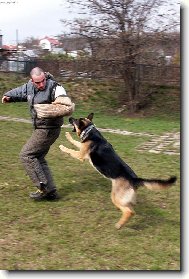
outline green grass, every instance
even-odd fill
[[[124,112],[119,114],[119,109],[123,104],[120,103],[121,85],[119,81],[111,81],[81,80],[66,82],[60,79],[59,82],[64,85],[66,90],[76,105],[74,116],[78,117],[89,114],[91,112],[95,112],[95,123],[98,127],[105,128],[112,128],[114,129],[118,127],[122,130],[127,130],[135,132],[139,131],[143,132],[159,134],[166,132],[167,130],[172,131],[176,131],[180,129],[180,94],[178,88],[162,86],[154,89],[155,93],[150,97],[149,104],[144,112],[140,112],[133,117]],[[25,118],[30,119],[29,112],[27,103],[11,103],[4,105],[0,105],[1,115]],[[4,74],[0,73],[0,97],[7,91],[24,83],[27,82],[28,78],[21,75],[9,74]],[[66,118],[66,124],[68,123]],[[102,119],[102,114],[103,116],[103,122]]]
[[[121,214],[113,205],[110,198],[111,182],[102,176],[87,162],[82,163],[60,152],[58,147],[61,143],[70,146],[65,137],[64,132],[71,129],[62,129],[61,136],[51,148],[47,156],[61,199],[56,202],[34,202],[28,198],[29,193],[35,189],[25,172],[19,160],[19,153],[23,145],[32,133],[32,126],[28,124],[0,120],[0,167],[1,171],[0,180],[0,210],[1,214],[0,223],[1,232],[0,239],[0,268],[7,270],[175,270],[180,270],[180,158],[176,155],[152,154],[145,151],[139,153],[136,148],[149,138],[142,136],[126,136],[107,133],[103,134],[110,142],[118,153],[134,170],[139,176],[148,177],[166,178],[170,175],[177,175],[178,179],[177,184],[168,191],[152,192],[144,188],[138,190],[137,204],[135,208],[136,214],[124,228],[118,231],[114,227]],[[97,96],[91,99],[76,102],[76,110],[73,115],[77,117],[86,115],[92,111],[95,112],[94,122],[97,127],[118,129],[136,132],[146,132],[160,135],[166,132],[180,131],[179,117],[167,117],[158,114],[154,117],[139,117],[131,118],[111,112],[117,101],[110,103],[103,99],[101,107],[99,100],[105,86],[100,86]],[[26,102],[13,104],[0,105],[0,115],[5,115],[13,117],[30,118]],[[7,78],[1,79],[0,87],[1,93],[23,81]],[[107,91],[107,99],[111,94],[110,87]],[[69,120],[65,118],[65,125]],[[74,84],[67,87],[73,88]]]
[[[75,117],[87,116],[89,113],[94,112],[94,121],[97,127],[104,128],[110,128],[114,129],[127,130],[133,132],[142,132],[160,134],[164,133],[168,131],[177,132],[180,128],[180,124],[179,120],[172,120],[163,118],[159,116],[155,117],[143,118],[132,118],[121,116],[111,115],[107,115],[101,112],[96,112],[95,108],[90,108],[87,110],[80,104],[76,105],[75,111],[73,115]],[[30,119],[29,109],[27,103],[11,103],[9,104],[0,104],[1,115],[22,118]],[[65,118],[65,124],[68,124],[68,118]],[[103,122],[102,120],[103,117]]]
[[[118,231],[113,227],[120,216],[120,212],[116,210],[110,200],[111,182],[100,175],[86,161],[83,164],[59,152],[58,145],[63,142],[68,146],[64,134],[67,129],[63,129],[60,137],[52,147],[47,157],[50,166],[61,197],[58,202],[33,202],[27,196],[34,188],[28,177],[26,176],[18,157],[21,148],[30,135],[32,130],[30,124],[16,123],[1,121],[0,138],[1,147],[0,158],[1,169],[0,184],[0,196],[1,202],[0,206],[1,216],[0,222],[1,232],[1,250],[0,257],[1,269],[15,270],[180,270],[180,264],[180,194],[179,179],[176,185],[168,191],[158,192],[152,192],[142,188],[138,192],[138,201],[135,208],[136,214],[122,230]],[[114,146],[117,151],[139,175],[151,177],[167,177],[171,174],[175,174],[179,177],[179,156],[154,155],[147,153],[137,153],[136,148],[144,139],[137,137],[108,134],[104,134]]]

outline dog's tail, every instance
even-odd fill
[[[133,185],[137,188],[140,186],[144,186],[148,188],[150,190],[161,190],[166,189],[173,185],[176,182],[177,178],[176,176],[173,176],[166,180],[162,179],[150,179],[136,178],[135,177]]]

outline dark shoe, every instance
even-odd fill
[[[29,195],[30,197],[31,198],[37,201],[46,200],[57,200],[59,198],[58,194],[56,190],[52,190],[51,192],[46,192],[38,189],[36,192],[29,193],[31,194]]]
[[[60,199],[60,197],[56,190],[54,191],[53,191],[47,194],[46,196],[46,200],[47,200],[51,201]]]

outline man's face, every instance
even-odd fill
[[[32,81],[34,85],[35,85],[38,90],[44,90],[46,85],[46,80],[44,72],[43,74],[42,72],[40,76],[34,75],[32,77]]]

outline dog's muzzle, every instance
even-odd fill
[[[69,123],[73,125],[74,119],[75,118],[71,117],[69,119]]]
[[[73,130],[72,131],[72,132],[76,132],[76,131],[74,124],[75,119],[72,117],[69,118],[69,123],[74,126]]]

